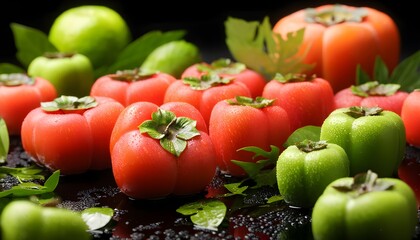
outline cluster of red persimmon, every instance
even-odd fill
[[[103,76],[96,80],[91,89],[90,96],[80,98],[69,96],[58,96],[54,88],[47,80],[40,78],[33,79],[34,83],[10,87],[7,94],[25,96],[17,99],[11,114],[0,113],[5,120],[11,135],[20,135],[24,149],[35,161],[51,170],[59,169],[63,175],[79,174],[92,170],[112,169],[117,185],[125,194],[136,199],[159,198],[171,195],[187,195],[201,192],[212,181],[218,168],[224,172],[236,176],[244,176],[244,170],[230,160],[257,161],[251,152],[237,150],[251,145],[269,151],[271,144],[283,150],[283,144],[296,129],[309,125],[320,126],[329,114],[337,108],[353,106],[377,106],[401,115],[406,125],[407,142],[420,147],[420,132],[418,128],[420,103],[420,91],[405,92],[398,90],[380,95],[375,91],[366,90],[361,97],[352,91],[357,64],[372,75],[376,56],[380,55],[391,71],[399,61],[399,42],[398,31],[393,23],[383,24],[392,20],[374,10],[369,10],[371,15],[368,30],[350,22],[338,31],[323,25],[306,23],[304,48],[311,42],[313,51],[308,52],[305,61],[309,63],[317,62],[315,68],[303,73],[280,74],[269,80],[259,73],[240,63],[222,59],[209,63],[197,63],[184,70],[180,79],[162,72],[144,74],[138,69],[123,70]],[[279,21],[273,30],[283,34],[294,30],[286,22],[301,17],[301,12]],[[365,38],[353,42],[345,36],[360,34]],[[340,35],[342,42],[332,37],[345,28],[347,33]],[[334,49],[328,47],[332,46],[328,41],[334,41]],[[352,46],[357,45],[357,53]]]

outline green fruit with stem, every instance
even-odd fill
[[[90,89],[94,81],[94,74],[92,65],[89,59],[85,56],[81,54],[51,53],[47,53],[42,56],[40,56],[31,61],[28,67],[28,75],[32,77],[41,77],[51,82],[57,90],[57,95],[67,95],[81,97],[89,95]]]
[[[82,5],[82,6],[71,8],[61,13],[54,21],[50,29],[48,37],[51,43],[61,52],[76,52],[86,55],[91,61],[94,68],[111,64],[116,58],[120,52],[131,40],[131,32],[124,18],[117,12],[109,7],[97,5]]]

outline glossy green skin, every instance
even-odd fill
[[[81,240],[87,240],[92,238],[92,235],[88,233],[88,227],[82,218],[80,214],[67,209],[41,206],[26,200],[15,200],[6,205],[2,212],[0,220],[1,226],[1,235],[3,240],[42,240],[49,239],[72,240],[76,239]]]
[[[294,145],[288,147],[279,156],[276,167],[276,176],[279,190],[285,201],[290,204],[299,207],[311,208],[322,193],[327,185],[338,178],[349,176],[349,161],[345,152],[341,147],[335,144],[328,144],[327,148],[306,153],[298,148]]]
[[[389,177],[396,176],[398,168],[404,157],[406,145],[405,130],[404,123],[398,114],[390,111],[383,111],[379,116],[367,116],[354,118],[346,114],[347,108],[341,108],[332,112],[325,120],[321,127],[320,139],[337,144],[344,148],[350,161],[350,176],[369,170],[377,173],[379,177]]]
[[[180,78],[185,69],[196,63],[200,62],[202,60],[201,58],[200,51],[196,45],[190,42],[183,40],[180,40],[169,42],[158,47],[150,53],[142,64],[141,69],[146,72],[154,72],[158,71],[166,73],[171,75],[177,78]]]
[[[32,77],[41,77],[51,82],[57,90],[57,95],[65,95],[81,97],[89,95],[91,87],[94,81],[94,74],[92,65],[89,59],[85,56],[81,54],[74,54],[73,56],[61,58],[50,58],[43,56],[39,56],[32,61],[28,67],[28,75]]]
[[[331,186],[335,185],[350,184],[354,181],[352,177],[338,179],[331,183],[317,201],[312,212],[312,232],[315,240],[331,240],[341,239],[346,240],[375,239],[388,240],[395,239],[404,240],[413,239],[417,222],[417,208],[416,199],[413,191],[406,183],[399,179],[395,178],[381,178],[376,181],[386,181],[394,184],[392,189],[384,191],[369,192],[355,198],[353,194],[341,192]]]

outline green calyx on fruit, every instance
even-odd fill
[[[195,90],[203,90],[208,89],[212,87],[221,85],[228,84],[233,81],[234,78],[230,77],[220,77],[219,75],[212,73],[208,73],[210,74],[205,74],[200,77],[201,78],[193,77],[186,77],[182,79],[184,83],[190,85],[191,88]]]
[[[183,117],[176,117],[174,113],[166,110],[159,109],[152,114],[152,120],[148,120],[142,123],[139,127],[140,133],[148,133],[149,136],[155,139],[159,139],[162,147],[169,152],[174,155],[178,157],[183,152],[187,145],[187,140],[188,140],[196,136],[200,135],[199,131],[196,128],[196,121],[189,118]]]
[[[225,100],[231,105],[235,105],[250,106],[256,108],[263,108],[269,106],[270,106],[274,103],[275,99],[267,99],[263,97],[256,97],[255,99],[253,98],[242,96],[236,96],[235,99],[231,99]]]
[[[337,4],[328,8],[318,11],[313,8],[309,8],[306,10],[305,19],[308,22],[313,23],[317,23],[322,24],[326,26],[329,26],[345,22],[361,22],[368,14],[367,10],[363,8],[356,8],[352,10],[345,8],[341,4]]]
[[[49,102],[41,102],[41,106],[44,111],[48,111],[67,110],[84,110],[95,107],[98,105],[95,98],[88,96],[80,98],[79,98],[72,96],[61,96]]]
[[[10,86],[29,85],[33,85],[35,82],[35,80],[25,74],[21,73],[12,73],[8,74],[0,74],[0,86]]]
[[[212,62],[210,65],[205,63],[201,64],[197,64],[197,69],[201,72],[212,72],[220,74],[238,74],[246,70],[246,65],[242,63],[236,62],[234,62],[230,59],[226,58],[222,58]]]
[[[114,74],[110,74],[109,77],[115,80],[129,82],[133,82],[142,80],[147,79],[153,76],[156,73],[149,72],[145,72],[143,71],[139,68],[133,68],[135,69],[120,70],[118,71]]]

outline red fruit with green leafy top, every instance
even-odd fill
[[[265,99],[260,97],[255,99],[240,96],[238,97],[220,101],[214,106],[209,123],[209,133],[215,147],[218,165],[221,170],[235,176],[243,176],[247,172],[242,168],[230,160],[234,160],[248,162],[256,162],[260,158],[254,158],[254,153],[247,151],[239,151],[241,148],[255,146],[268,152],[273,144],[280,149],[284,149],[283,145],[290,134],[290,125],[289,118],[285,110],[279,106],[272,103],[276,100]]]
[[[267,83],[263,91],[262,96],[269,99],[277,99],[274,104],[282,107],[288,113],[290,120],[292,132],[298,128],[310,125],[321,126],[324,120],[335,108],[333,89],[327,80],[313,76],[309,76],[302,74],[288,74],[284,76],[278,73],[274,79]]]
[[[109,149],[110,136],[116,120],[120,113],[125,108],[121,104],[113,99],[104,97],[87,97],[79,98],[71,96],[61,96],[53,101],[41,103],[41,106],[31,111],[25,118],[22,125],[21,136],[23,148],[36,162],[51,170],[59,170],[64,175],[78,174],[83,173],[89,170],[103,170],[111,167],[111,161]]]
[[[210,184],[216,172],[215,150],[212,142],[208,134],[206,125],[199,111],[193,105],[183,102],[173,102],[164,104],[160,106],[149,102],[138,102],[130,105],[121,113],[112,132],[110,148],[111,153],[113,174],[117,185],[124,194],[136,199],[147,199],[162,198],[172,195],[193,195],[205,190],[206,186]]]
[[[0,74],[0,117],[3,118],[6,123],[9,135],[21,135],[21,126],[24,119],[30,111],[40,106],[40,103],[46,101],[50,101],[57,97],[57,93],[55,87],[48,81],[40,77],[32,78],[28,77],[26,74],[20,73],[15,73],[11,74]]]
[[[96,80],[91,89],[90,94],[92,96],[103,96],[112,98],[118,101],[125,106],[127,106],[132,103],[140,101],[146,101],[161,105],[167,88],[173,82],[177,79],[168,74],[160,72],[152,73],[143,73],[137,68],[134,69],[119,71],[114,74],[110,74],[103,76]]]
[[[213,107],[219,101],[240,96],[251,97],[251,93],[247,86],[240,82],[234,81],[234,78],[228,77],[221,77],[217,74],[213,73],[210,73],[199,76],[201,77],[186,77],[181,80],[176,81],[169,86],[164,97],[164,103],[176,101],[175,102],[181,101],[189,103],[199,110],[207,124],[208,125]]]
[[[382,109],[392,111],[400,115],[403,104],[409,93],[404,91],[399,91],[399,84],[381,84],[375,81],[371,81],[363,84],[358,85],[354,85],[348,88],[342,90],[336,93],[334,98],[335,102],[336,108],[340,108],[356,106],[365,107],[381,107]]]
[[[204,62],[195,64],[187,68],[182,74],[181,78],[190,77],[199,77],[204,74],[211,72],[215,73],[222,77],[230,77],[234,78],[234,81],[238,81],[244,83],[249,89],[251,93],[251,97],[257,97],[261,96],[264,87],[266,83],[266,81],[263,75],[251,69],[247,68],[245,64],[237,62],[233,62],[229,59],[221,59],[208,63]]]

